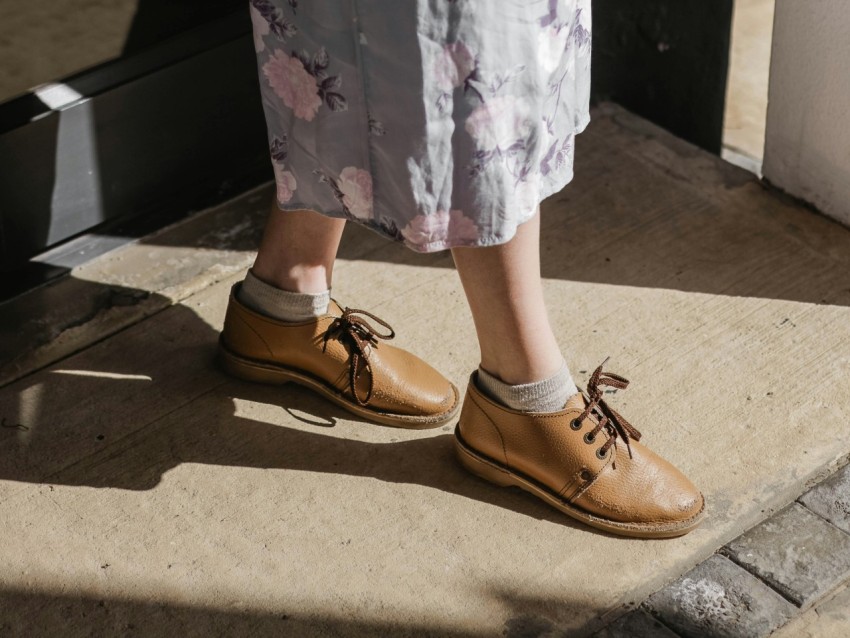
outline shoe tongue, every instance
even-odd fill
[[[577,409],[584,409],[586,405],[586,402],[582,393],[578,392],[570,397],[567,401],[564,410]]]
[[[328,306],[327,314],[334,316],[341,316],[343,313],[343,308],[333,299],[331,299]]]

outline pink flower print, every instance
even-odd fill
[[[373,195],[371,174],[366,170],[351,166],[343,169],[339,177],[337,185],[343,195],[342,202],[351,214],[360,219],[369,219],[373,217]]]
[[[435,56],[433,73],[434,81],[442,92],[449,93],[454,88],[462,85],[475,68],[475,56],[465,43],[459,41],[443,47],[441,51]]]
[[[432,214],[420,214],[412,219],[401,232],[406,244],[415,250],[424,251],[428,250],[429,246],[438,243],[448,243],[454,245],[474,244],[478,239],[479,230],[474,221],[463,214],[461,210],[453,209],[449,211],[439,210]]]
[[[263,72],[275,94],[280,97],[284,104],[293,110],[296,117],[309,121],[313,119],[322,103],[315,79],[305,68],[301,61],[296,57],[287,55],[281,50],[276,50],[263,67]]]
[[[287,202],[292,198],[297,186],[295,176],[289,171],[284,170],[283,165],[277,162],[273,162],[273,166],[277,191],[276,195],[278,202],[282,204]]]
[[[532,130],[532,123],[530,118],[531,108],[525,99],[509,95],[491,98],[474,109],[465,122],[465,129],[476,141],[479,148],[488,151],[509,148],[515,141],[527,139]]]
[[[538,59],[539,67],[545,74],[549,74],[556,70],[564,58],[565,51],[567,47],[567,42],[569,35],[569,31],[565,26],[559,29],[554,26],[550,26],[540,31],[538,37]]]
[[[253,33],[255,52],[260,53],[266,48],[263,40],[263,36],[268,35],[270,31],[268,20],[267,21],[252,4],[250,7],[250,13],[253,29]]]

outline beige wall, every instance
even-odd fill
[[[764,176],[784,190],[813,204],[827,214],[850,225],[850,2],[846,0],[777,0],[771,64],[764,169]]]

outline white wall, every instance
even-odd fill
[[[764,176],[780,188],[813,204],[823,212],[850,225],[850,0],[777,0],[771,63],[764,168]]]

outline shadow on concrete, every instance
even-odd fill
[[[232,379],[219,370],[215,359],[218,333],[184,305],[175,305],[165,309],[153,329],[147,329],[152,322],[139,323],[120,334],[121,347],[97,348],[95,358],[88,356],[84,370],[61,362],[39,376],[37,381],[25,378],[6,389],[0,405],[0,480],[42,484],[142,490],[154,489],[167,471],[183,463],[311,472],[371,478],[392,483],[416,484],[490,504],[530,517],[601,534],[561,514],[517,488],[499,488],[462,470],[453,453],[453,422],[435,431],[413,432],[376,425],[360,419],[298,385],[266,386]],[[338,437],[331,432],[339,420],[359,421],[364,428],[380,428],[391,435],[390,442],[377,443]],[[235,415],[237,400],[281,409],[280,419],[294,423],[292,428]]]
[[[0,591],[0,609],[4,610],[0,623],[0,634],[9,638],[31,638],[35,636],[89,637],[140,636],[151,638],[230,636],[290,636],[300,638],[338,636],[348,638],[386,636],[405,638],[475,638],[492,635],[488,632],[452,627],[451,621],[429,623],[413,621],[406,623],[348,617],[340,610],[329,610],[324,613],[311,613],[283,604],[275,611],[224,609],[208,606],[194,606],[163,601],[133,601],[93,596],[29,592],[8,588]],[[574,625],[569,618],[588,616],[588,606],[562,598],[545,600],[496,591],[490,593],[510,612],[501,634],[505,638],[528,638],[553,635],[568,637],[589,634],[587,629],[571,631],[562,629],[564,625]]]

